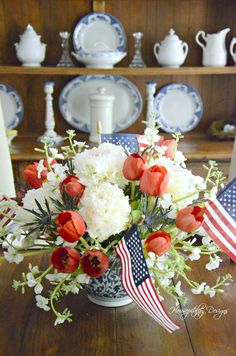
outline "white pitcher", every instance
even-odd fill
[[[202,64],[205,66],[218,67],[223,67],[226,65],[227,61],[227,53],[225,43],[226,35],[230,30],[231,29],[227,28],[223,30],[213,34],[207,34],[203,31],[199,31],[196,35],[196,41],[203,49],[203,57]],[[205,46],[204,43],[200,42],[200,36],[202,37],[205,42]]]
[[[236,51],[234,51],[234,46],[236,43],[236,37],[232,38],[230,45],[230,53],[234,61],[234,62],[236,66]]]

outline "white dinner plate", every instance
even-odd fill
[[[5,125],[6,129],[13,129],[17,127],[21,121],[23,117],[24,109],[22,100],[18,92],[12,87],[6,84],[2,83],[0,83],[0,97],[2,108],[4,120]]]
[[[96,93],[99,87],[106,87],[106,94],[114,95],[115,99],[113,109],[113,131],[116,132],[121,131],[132,125],[139,117],[142,107],[142,98],[140,93],[136,86],[124,77],[116,75],[82,75],[72,80],[65,86],[60,94],[59,101],[59,106],[61,113],[64,118],[71,126],[84,132],[90,132],[90,113],[89,96]]]
[[[95,13],[90,13],[82,18],[77,24],[73,33],[73,45],[76,53],[81,51],[86,52],[113,51],[125,51],[126,43],[126,35],[123,27],[119,20],[113,16],[109,14],[100,12],[93,12]]]
[[[202,116],[203,112],[203,105],[202,100],[199,94],[195,89],[188,85],[176,83],[164,86],[160,89],[155,97],[155,108],[157,112],[156,120],[163,130],[170,133],[177,132],[187,132],[193,129],[199,122]]]

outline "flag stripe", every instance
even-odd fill
[[[236,248],[235,236],[230,232],[229,227],[224,224],[219,218],[215,211],[212,208],[208,207],[208,209],[205,213],[208,219],[222,237],[232,245],[235,250]]]
[[[205,216],[204,221],[202,225],[203,228],[212,238],[219,246],[221,248],[236,262],[236,251],[226,239],[222,236],[211,222],[205,214]]]
[[[230,229],[228,233],[231,235],[235,242],[236,242],[236,224],[235,222],[230,216],[221,204],[216,200],[214,201],[212,201],[209,205],[209,209],[212,211],[216,210],[218,217],[218,221],[220,217],[220,219],[224,224],[227,228],[227,232],[228,230],[228,226],[230,226]]]
[[[142,308],[150,314],[151,313],[155,320],[156,320],[160,323],[169,331],[170,331],[176,328],[175,326],[173,329],[173,326],[166,317],[165,315],[161,314],[159,309],[153,307],[150,303],[146,302],[146,299],[143,299],[143,298],[144,287],[140,285],[138,288],[139,289],[139,293],[142,291],[141,295],[142,299],[140,299],[140,294],[137,294],[136,289],[136,287],[132,277],[131,266],[129,256],[124,239],[122,239],[117,249],[118,255],[121,254],[122,260],[123,258],[122,269],[122,278],[125,289],[127,288],[128,289],[127,293],[132,297],[134,297],[136,303],[138,298],[139,306]],[[146,298],[147,296],[146,291],[145,293],[144,292]],[[129,286],[125,283],[128,282]]]

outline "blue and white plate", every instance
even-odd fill
[[[156,120],[163,130],[170,133],[177,132],[186,132],[190,131],[197,126],[202,116],[203,112],[203,103],[201,98],[199,94],[195,89],[190,86],[185,84],[173,83],[165,86],[160,89],[155,97],[155,108],[157,112]]]
[[[102,87],[106,88],[106,93],[115,96],[115,99],[113,109],[113,131],[116,132],[124,130],[133,124],[138,118],[142,109],[142,98],[140,93],[136,86],[124,77],[116,75],[81,75],[72,80],[65,86],[60,94],[59,101],[59,106],[61,113],[64,118],[71,126],[84,132],[90,132],[90,111],[89,96],[96,93],[98,88]]]
[[[77,24],[73,33],[73,44],[75,52],[94,52],[115,51],[119,51],[124,52],[126,47],[126,35],[123,27],[119,20],[113,16],[109,14],[100,12],[93,12],[95,13],[90,13],[82,18]]]
[[[24,110],[23,102],[19,94],[15,89],[8,85],[3,83],[0,83],[0,99],[2,107],[3,115],[6,129],[13,129],[17,127],[23,118]]]

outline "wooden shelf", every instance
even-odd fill
[[[195,162],[213,160],[229,163],[231,158],[232,153],[233,141],[221,141],[209,140],[205,134],[199,132],[197,133],[186,133],[184,139],[180,140],[179,146],[179,150],[181,150],[189,161],[190,162]],[[20,136],[15,139],[12,144],[11,151],[11,156],[13,161],[30,161],[39,160],[43,158],[42,154],[33,150],[35,147],[39,147],[41,144],[36,141],[36,137],[30,136]],[[77,134],[77,140],[82,141],[88,141],[88,135],[84,134]],[[163,135],[167,137],[171,136],[167,134]],[[93,144],[89,144],[92,146]]]
[[[82,67],[39,67],[35,68],[18,66],[0,66],[0,74],[30,75],[55,75],[62,76],[86,74],[114,74],[128,76],[147,76],[186,75],[227,75],[236,74],[236,66],[220,67],[182,67],[178,68],[156,67],[139,68],[117,67],[110,69],[99,69],[95,68],[93,69]]]

